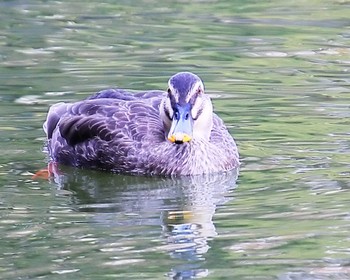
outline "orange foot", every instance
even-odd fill
[[[44,179],[42,180],[47,180],[55,173],[53,172],[57,172],[57,163],[53,162],[50,162],[47,168],[44,168],[37,171],[32,177],[33,180]]]

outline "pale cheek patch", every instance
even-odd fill
[[[203,109],[203,104],[201,98],[198,97],[195,103],[192,108],[191,113],[193,119],[196,120],[199,116],[201,113]]]
[[[170,101],[170,99],[167,99],[165,104],[163,105],[165,105],[165,109],[168,114],[168,116],[171,120],[173,117],[174,111],[173,111]]]
[[[173,112],[174,113],[170,103],[170,99],[168,98],[165,99],[164,98],[160,106],[160,111],[163,119],[171,120],[173,116]]]
[[[175,100],[175,103],[178,103],[179,101],[179,94],[178,94],[176,89],[169,83],[168,86],[168,94],[172,96],[171,97]],[[169,99],[169,103],[170,102],[170,98],[167,99]],[[170,105],[170,103],[168,104]]]

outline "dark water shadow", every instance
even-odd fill
[[[160,246],[158,250],[167,252],[171,258],[180,260],[181,264],[172,268],[167,276],[173,279],[190,279],[198,277],[205,277],[209,271],[204,267],[202,261],[209,248],[208,241],[212,239],[217,235],[213,220],[217,206],[223,205],[233,197],[226,195],[235,189],[238,174],[238,170],[220,174],[175,178],[143,177],[119,175],[77,169],[66,167],[59,167],[54,174],[53,179],[59,189],[66,190],[72,193],[72,206],[76,211],[94,213],[95,222],[108,226],[124,226],[151,225],[160,226],[160,233],[164,240],[164,246]],[[121,213],[125,218],[117,219]]]

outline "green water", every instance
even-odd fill
[[[29,1],[0,1],[0,279],[7,279],[339,279],[350,279],[349,203],[350,199],[350,128],[349,124],[350,110],[350,38],[349,1],[265,1],[114,1]],[[215,110],[224,120],[238,144],[242,163],[237,181],[235,174],[193,179],[185,178],[177,180],[123,176],[60,167],[55,177],[48,181],[32,178],[32,174],[46,166],[46,156],[42,151],[45,137],[42,128],[48,106],[57,102],[79,100],[98,90],[116,86],[135,90],[166,89],[167,78],[178,71],[193,71],[203,78],[207,93],[212,96]]]

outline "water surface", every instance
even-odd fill
[[[190,3],[152,0],[90,2],[48,1],[4,1],[0,3],[0,235],[0,278],[5,279],[279,279],[350,279],[349,206],[349,102],[350,33],[349,1],[295,1],[290,4],[278,1],[194,1]],[[47,165],[46,155],[42,151],[45,137],[42,128],[48,106],[57,102],[79,100],[98,90],[116,86],[135,90],[166,89],[167,78],[178,71],[192,71],[201,76],[205,83],[207,93],[212,96],[215,110],[224,120],[238,144],[242,160],[238,178],[236,173],[202,177],[172,179],[123,176],[58,166],[54,177],[49,180],[32,179],[33,174]]]

